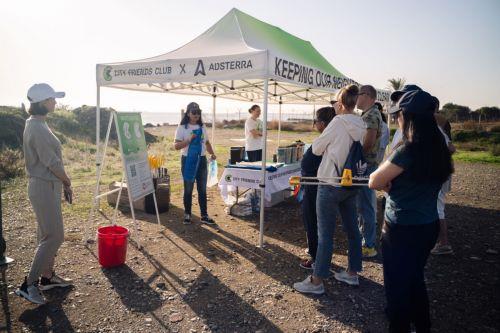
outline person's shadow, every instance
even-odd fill
[[[265,332],[282,332],[279,328],[267,318],[254,308],[251,304],[229,288],[217,277],[210,272],[199,262],[181,247],[177,247],[183,254],[203,268],[201,272],[191,284],[187,284],[171,272],[144,247],[139,249],[136,243],[132,241],[132,246],[142,253],[149,262],[156,270],[145,283],[150,283],[157,278],[161,276],[177,294],[181,295],[183,301],[201,318],[205,321],[211,330],[224,332],[231,328],[232,331],[235,327],[241,332],[255,332],[257,329]],[[164,323],[152,313],[155,318],[164,328],[169,328]],[[165,238],[176,245],[174,241],[167,237]]]
[[[5,322],[5,326],[3,322],[0,322],[0,331],[4,331],[11,332],[11,315],[9,307],[8,294],[8,290],[6,281],[5,276],[5,270],[8,268],[5,266],[1,266],[0,269],[0,273],[2,277],[0,281],[0,294],[2,306],[2,310],[4,314]]]
[[[49,292],[45,293],[48,302],[44,305],[39,306],[35,308],[26,310],[19,316],[19,321],[25,324],[32,332],[58,332],[62,333],[75,332],[75,331],[70,322],[63,309],[62,304],[66,297],[75,287],[70,287],[53,289]],[[50,325],[47,325],[47,319],[50,319]]]
[[[117,294],[119,295],[122,302],[126,307],[128,309],[136,312],[147,313],[155,310],[162,306],[161,296],[156,292],[126,264],[109,269],[102,268],[102,272],[110,282]]]

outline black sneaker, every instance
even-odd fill
[[[72,285],[73,281],[71,279],[67,279],[57,276],[54,272],[52,276],[49,280],[49,278],[42,277],[40,281],[40,289],[45,291],[56,287],[67,287]]]
[[[46,302],[45,298],[44,297],[41,293],[39,288],[38,287],[38,282],[33,283],[32,285],[28,285],[27,283],[27,279],[25,276],[25,279],[22,285],[16,290],[15,289],[15,294],[26,299],[27,300],[35,304],[45,304]]]
[[[189,214],[184,214],[184,218],[183,223],[185,225],[190,225],[191,223],[191,215]]]
[[[215,221],[207,216],[203,216],[201,219],[201,223],[203,223],[209,225],[216,225]]]

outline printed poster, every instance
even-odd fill
[[[126,171],[126,179],[129,192],[133,201],[135,201],[149,194],[154,192],[154,188],[151,171],[149,167],[147,155],[147,149],[142,121],[140,112],[115,112],[115,121],[123,163]]]

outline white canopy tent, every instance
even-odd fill
[[[150,58],[132,61],[103,64],[98,64],[96,69],[97,89],[97,115],[96,119],[97,167],[99,172],[100,114],[100,88],[105,87],[152,92],[197,95],[213,97],[212,124],[212,144],[214,144],[216,97],[231,99],[263,104],[263,123],[267,124],[268,103],[285,104],[328,104],[340,88],[355,82],[338,71],[308,42],[292,35],[276,27],[261,21],[234,8],[208,30],[187,44],[171,52]],[[267,127],[263,127],[263,152],[261,189],[265,188],[266,151]],[[264,208],[264,195],[261,195],[260,212],[260,230],[259,245],[263,246]],[[389,92],[380,90],[378,100],[388,100]]]

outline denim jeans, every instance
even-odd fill
[[[383,259],[384,284],[387,302],[386,312],[390,323],[389,332],[410,332],[410,323],[414,323],[417,332],[430,332],[430,320],[428,296],[424,276],[424,269],[429,255],[436,242],[439,232],[439,220],[433,223],[421,225],[412,225],[384,224],[381,239],[381,247]]]
[[[194,186],[194,182],[196,181],[198,196],[198,202],[200,207],[201,217],[208,216],[207,209],[207,168],[207,160],[205,156],[201,156],[200,159],[198,169],[196,174],[195,181],[188,181],[184,180],[184,194],[183,198],[185,214],[191,214],[192,200],[192,195]],[[186,157],[182,156],[181,161],[181,170],[183,173]]]
[[[317,190],[318,186],[312,185],[301,185],[305,187],[304,188],[303,198],[301,203],[302,209],[302,217],[304,225],[306,231],[309,254],[314,262],[315,261],[318,243],[318,236],[317,217],[316,210],[317,194]]]
[[[365,186],[361,186],[357,199],[358,221],[360,230],[362,231],[364,243],[365,247],[373,248],[375,247],[377,230],[377,222],[376,218],[377,208],[376,191]],[[368,176],[377,169],[378,165],[374,164],[369,164],[367,170]]]
[[[347,189],[326,185],[318,186],[317,202],[316,209],[318,220],[318,245],[315,263],[314,276],[325,278],[329,277],[329,272],[333,251],[333,238],[335,230],[336,218],[340,213],[345,233],[346,231],[348,242],[348,270],[358,272],[362,270],[361,237],[356,218],[356,201],[357,189]]]

